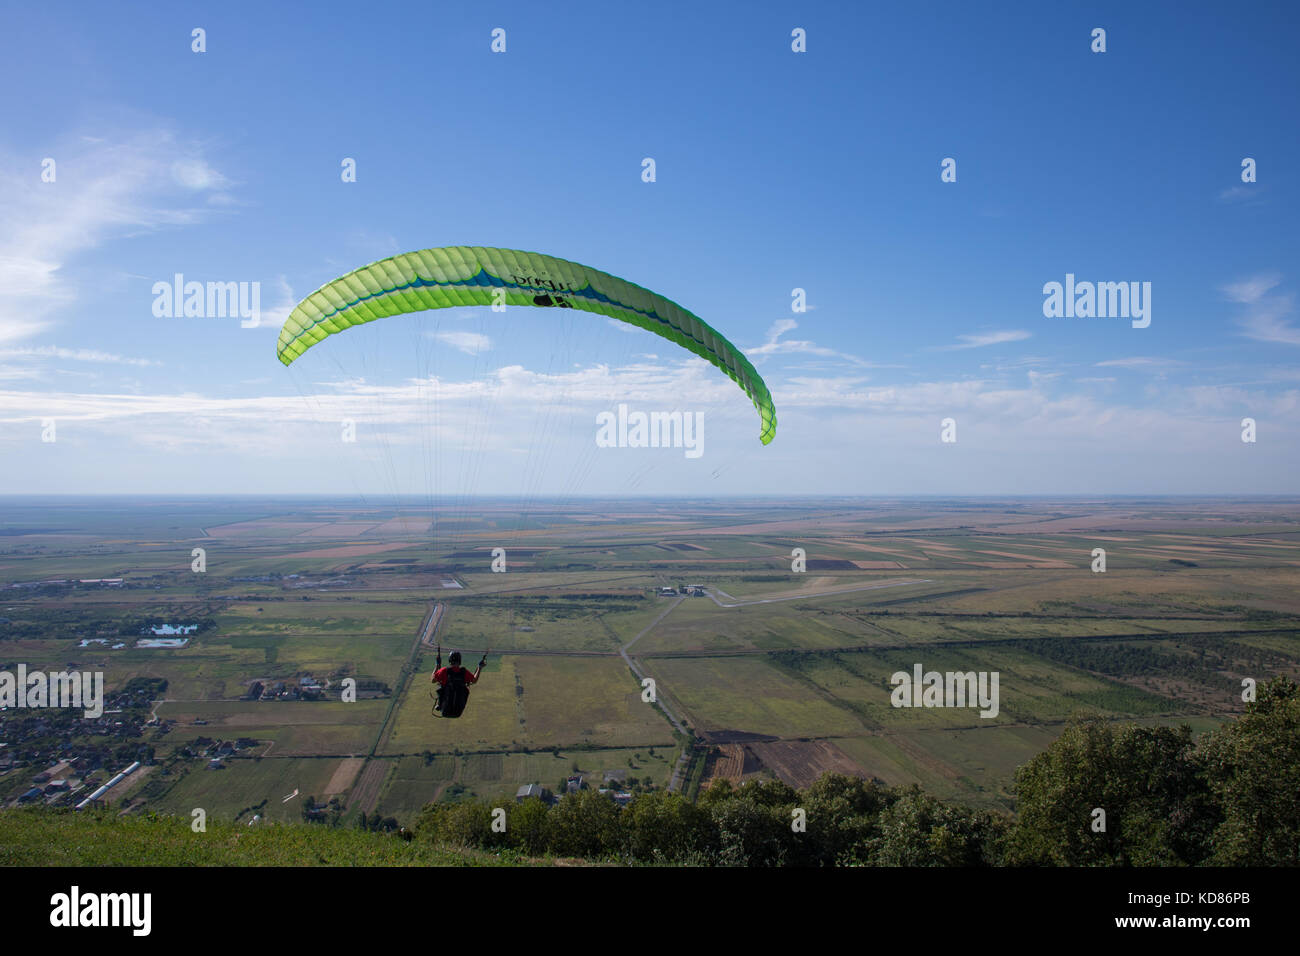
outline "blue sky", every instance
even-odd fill
[[[0,493],[441,492],[449,494],[946,494],[1295,493],[1300,463],[1300,317],[1297,313],[1297,8],[1291,4],[1060,4],[479,4],[300,5],[87,3],[8,10],[0,81]],[[653,289],[693,311],[747,351],[774,394],[780,422],[774,443],[760,447],[755,410],[726,377],[663,340],[580,312],[455,310],[384,320],[330,339],[286,370],[274,358],[275,333],[291,305],[329,279],[388,254],[453,243],[532,249],[585,263]],[[1070,273],[1082,280],[1151,283],[1151,326],[1137,330],[1124,318],[1044,318],[1042,286]],[[706,451],[595,447],[595,414],[618,407],[703,413]],[[263,327],[242,329],[238,319],[155,317],[153,285],[179,273],[191,280],[259,283]],[[957,443],[940,442],[941,419],[957,420]],[[1090,52],[1092,28],[1106,29],[1107,53]],[[805,288],[809,310],[792,313],[791,289]],[[1240,441],[1242,418],[1257,420],[1257,442]],[[340,441],[341,419],[357,421],[357,442]],[[944,158],[957,160],[957,182],[939,181]],[[1241,182],[1243,158],[1258,162],[1257,183]],[[357,160],[357,182],[340,181],[343,158]],[[792,29],[807,30],[807,53],[791,51]],[[192,28],[206,30],[206,53],[191,52]],[[496,27],[506,30],[506,53],[489,50]],[[643,158],[655,159],[656,182],[641,181]],[[44,159],[55,159],[56,181],[41,182]]]

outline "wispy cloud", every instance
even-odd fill
[[[1167,358],[1143,356],[1121,358],[1106,360],[1095,363],[1095,367],[1110,367],[1134,369],[1151,368],[1169,368],[1182,365],[1179,361]]]
[[[493,347],[490,337],[484,334],[474,332],[445,330],[427,333],[429,337],[448,345],[470,355],[476,355]]]
[[[762,345],[745,350],[748,356],[761,358],[769,355],[802,353],[839,359],[861,366],[867,366],[871,364],[853,355],[815,344],[808,340],[781,339],[784,334],[798,327],[798,322],[792,319],[782,319],[774,322],[768,331],[767,341]]]
[[[160,366],[161,362],[153,360],[127,357],[112,353],[87,349],[71,349],[54,346],[30,347],[0,349],[0,358],[18,358],[22,357],[67,359],[67,360],[142,366]]]
[[[1024,330],[999,330],[989,332],[959,335],[960,344],[955,344],[937,347],[937,349],[945,351],[977,348],[1017,341],[1021,341],[1031,337],[1031,333]]]
[[[1288,345],[1300,345],[1300,328],[1293,324],[1292,318],[1295,314],[1294,299],[1290,294],[1269,294],[1282,282],[1282,277],[1275,273],[1264,273],[1221,287],[1228,300],[1246,305],[1246,312],[1236,320],[1245,337],[1260,341]]]
[[[1300,345],[1300,330],[1289,318],[1295,311],[1292,296],[1283,296],[1271,301],[1258,303],[1250,313],[1239,320],[1244,336],[1260,341],[1290,345]]]
[[[1264,295],[1281,282],[1281,275],[1274,273],[1267,273],[1251,277],[1236,283],[1232,283],[1221,287],[1224,294],[1232,301],[1249,304],[1259,301]]]
[[[230,185],[230,181],[200,157],[187,157],[173,162],[171,169],[172,177],[177,184],[187,189],[198,191],[224,189]]]
[[[335,429],[339,420],[350,419],[386,434],[392,443],[416,446],[433,438],[454,445],[489,440],[502,446],[531,439],[538,415],[580,431],[594,421],[594,411],[625,402],[666,407],[711,408],[728,419],[747,422],[752,409],[738,388],[703,359],[692,359],[673,367],[649,362],[618,368],[598,366],[557,373],[536,371],[512,364],[483,377],[459,382],[426,377],[388,384],[357,378],[302,383],[295,393],[226,398],[191,390],[146,393],[0,389],[0,424],[19,428],[0,429],[0,440],[31,441],[32,433],[21,428],[51,417],[80,435],[94,435],[114,441],[119,449],[136,443],[153,447],[234,448],[282,457],[300,442],[298,425]]]
[[[227,186],[227,180],[203,160],[198,149],[181,143],[169,132],[157,130],[114,141],[103,137],[76,137],[68,146],[52,149],[54,182],[42,181],[42,167],[29,156],[0,156],[0,260],[0,343],[29,338],[52,326],[56,313],[76,301],[75,285],[62,273],[77,256],[116,235],[199,221],[206,211],[196,203],[204,193]]]
[[[1264,188],[1261,184],[1238,184],[1223,190],[1217,195],[1220,202],[1245,204],[1262,201]]]

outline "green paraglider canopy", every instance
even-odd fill
[[[772,397],[761,377],[739,349],[699,318],[665,297],[602,271],[548,255],[498,248],[449,246],[402,254],[364,266],[324,285],[297,304],[281,328],[276,354],[286,366],[323,339],[350,327],[397,314],[452,307],[511,305],[568,308],[597,313],[644,328],[685,348],[722,370],[747,393],[761,416],[761,443],[770,444],[777,425]]]

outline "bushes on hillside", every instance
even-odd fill
[[[536,799],[503,807],[505,827],[493,826],[493,808],[484,803],[432,804],[423,810],[415,831],[421,840],[480,848],[509,847],[531,855],[550,854],[625,861],[741,866],[1225,865],[1297,865],[1300,861],[1300,692],[1292,681],[1281,677],[1264,686],[1244,716],[1195,742],[1190,729],[1111,724],[1097,719],[1071,722],[1056,742],[1016,772],[1017,816],[981,810],[938,800],[915,787],[896,789],[849,776],[828,774],[801,791],[773,779],[736,786],[719,779],[694,804],[679,794],[659,791],[638,795],[621,811],[608,796],[588,789],[564,796],[553,809]]]

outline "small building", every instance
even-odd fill
[[[224,762],[219,758],[212,758],[208,764],[208,769],[215,770],[224,769]]]
[[[521,803],[530,798],[536,798],[544,801],[548,801],[551,795],[547,789],[538,784],[527,784],[518,788],[515,799],[517,803]]]
[[[658,596],[673,596],[677,594],[676,588],[671,587],[660,587],[658,590]]]
[[[584,787],[584,779],[581,774],[571,776],[566,779],[566,793],[577,793]]]
[[[20,796],[18,800],[19,803],[29,803],[43,796],[43,790],[39,787],[33,787]]]

